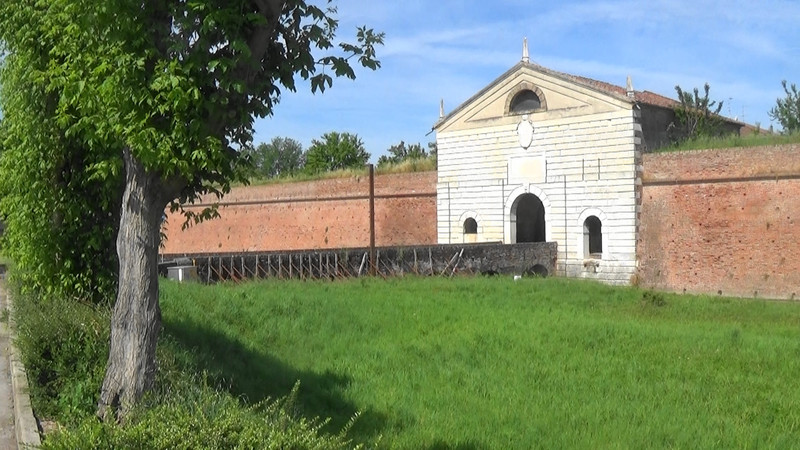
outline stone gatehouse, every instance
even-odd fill
[[[628,284],[637,271],[637,244],[640,220],[643,151],[665,145],[677,102],[654,93],[635,91],[629,77],[625,88],[577,76],[556,72],[530,62],[525,48],[522,61],[445,116],[443,110],[435,126],[438,148],[437,229],[438,243],[481,242],[497,241],[507,243],[554,241],[558,243],[558,270],[565,276],[592,278],[615,284]],[[738,131],[739,123],[728,121],[726,125]]]

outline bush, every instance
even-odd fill
[[[354,447],[344,436],[348,428],[336,435],[327,435],[320,430],[328,421],[300,419],[293,414],[298,384],[288,396],[278,400],[266,401],[254,406],[243,406],[229,394],[218,391],[201,382],[192,391],[172,396],[159,404],[147,409],[141,408],[134,411],[126,425],[121,426],[89,419],[84,421],[75,430],[58,432],[44,441],[43,449],[95,449],[118,448],[179,449],[338,449]]]
[[[99,422],[94,415],[108,353],[110,311],[108,307],[68,300],[45,300],[29,295],[16,295],[13,314],[17,327],[17,343],[28,372],[33,407],[38,417],[52,419],[65,427],[45,437],[42,449],[96,449],[119,448],[178,449],[228,448],[245,449],[278,448],[337,449],[353,447],[345,436],[353,421],[335,436],[322,432],[328,420],[306,419],[295,414],[296,385],[287,397],[250,406],[244,405],[222,387],[211,387],[205,375],[201,378],[186,349],[168,335],[163,335],[158,348],[158,370],[155,389],[142,401],[123,425]]]
[[[52,418],[63,424],[77,424],[82,419],[93,415],[96,407],[96,396],[99,392],[103,377],[108,352],[110,313],[109,307],[67,300],[53,299],[46,300],[30,295],[16,295],[14,305],[14,318],[17,329],[17,343],[30,379],[30,388],[33,407],[40,418]]]

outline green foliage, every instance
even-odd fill
[[[782,86],[786,95],[784,98],[778,98],[776,101],[776,106],[769,111],[769,115],[771,119],[776,120],[780,123],[784,134],[790,134],[800,132],[800,91],[799,93],[797,87],[793,82],[789,87],[786,80],[782,80]]]
[[[56,433],[47,437],[42,446],[43,450],[102,449],[116,448],[183,449],[334,449],[358,448],[345,438],[346,429],[334,436],[320,431],[327,421],[298,417],[294,412],[298,385],[285,397],[275,400],[267,400],[253,406],[244,406],[231,395],[213,389],[202,383],[188,392],[184,391],[149,409],[136,411],[124,426],[90,420],[84,420],[77,428]]]
[[[365,149],[362,141],[356,134],[346,133],[330,132],[324,134],[320,140],[314,139],[306,154],[306,160],[305,171],[310,174],[350,168],[362,168],[369,159],[370,155]]]
[[[349,60],[355,56],[359,65],[376,70],[375,47],[383,42],[383,34],[359,27],[354,44],[335,42],[335,8],[322,9],[302,1],[286,3],[240,0],[223,4],[207,1],[160,3],[139,7],[106,1],[54,0],[45,6],[34,0],[0,3],[0,39],[7,51],[1,76],[5,161],[0,176],[5,185],[2,190],[10,235],[5,245],[23,273],[41,282],[49,277],[88,293],[108,284],[101,269],[112,271],[117,265],[98,253],[114,253],[113,243],[121,191],[121,151],[126,148],[148,169],[159,174],[163,181],[160,196],[183,203],[209,192],[226,193],[232,180],[240,179],[238,148],[246,148],[251,139],[253,118],[270,115],[283,90],[295,91],[297,77],[310,80],[313,90],[324,90],[332,85],[332,75],[317,70],[329,66],[334,76],[356,77]],[[54,236],[64,236],[63,243],[73,245],[61,253]],[[51,268],[43,255],[55,254]],[[315,51],[329,52],[315,60]]]
[[[428,150],[429,158],[432,159],[433,163],[434,163],[434,167],[436,167],[438,163],[438,145],[435,141],[433,142],[429,142],[428,145]]]
[[[406,160],[413,160],[424,159],[428,157],[428,153],[426,151],[419,143],[406,146],[405,142],[401,141],[399,144],[393,145],[387,150],[388,155],[382,155],[377,162],[377,166],[380,167],[390,164],[396,164]]]
[[[691,150],[706,149],[718,149],[748,147],[752,147],[770,145],[770,146],[800,143],[800,133],[796,133],[789,135],[780,135],[765,133],[746,135],[745,136],[731,135],[719,137],[701,137],[684,141],[677,145],[663,147],[657,150],[658,152]]]
[[[385,169],[391,166],[402,166],[407,167],[406,162],[410,162],[412,166],[419,166],[418,161],[427,161],[421,165],[427,167],[432,166],[432,169],[421,169],[424,170],[435,170],[437,161],[437,144],[434,142],[429,142],[427,151],[418,143],[407,146],[403,140],[399,144],[391,146],[388,150],[389,155],[383,155],[378,159],[377,166],[380,169]],[[418,171],[414,169],[402,171]]]
[[[336,9],[327,2],[325,9],[303,1],[256,0],[165,2],[121,2],[105,0],[0,1],[0,39],[6,52],[0,78],[3,119],[3,160],[0,169],[0,211],[9,218],[6,248],[31,292],[103,297],[114,289],[99,270],[120,270],[115,324],[144,316],[124,316],[156,301],[157,290],[147,286],[158,281],[133,274],[140,268],[155,264],[158,244],[152,242],[160,227],[160,210],[169,204],[175,209],[208,193],[224,195],[234,181],[245,182],[240,150],[251,144],[254,118],[271,115],[284,90],[295,91],[297,79],[309,80],[313,92],[332,87],[333,76],[356,77],[350,61],[373,70],[380,66],[374,47],[383,43],[383,35],[365,27],[357,29],[355,44],[336,41]],[[133,327],[116,326],[108,373],[100,409],[114,402],[123,405],[120,415],[150,386],[154,348],[123,359],[124,346],[117,343],[142,337],[129,330],[146,330],[150,336],[158,335],[155,315]],[[119,266],[104,257],[113,253],[116,217],[127,238],[118,240]],[[125,375],[114,380],[114,371],[121,365],[145,367],[141,370],[121,370]],[[199,219],[215,216],[213,209],[186,215]],[[56,288],[48,289],[47,277],[54,277]],[[16,164],[23,165],[19,175],[13,174]],[[120,177],[124,155],[126,177]]]
[[[380,174],[401,173],[435,171],[436,169],[436,161],[434,157],[428,156],[427,158],[419,159],[410,159],[397,163],[386,163],[376,168],[376,173]]]
[[[299,387],[297,383],[272,400],[267,398],[249,406],[220,386],[211,386],[192,360],[192,347],[182,345],[169,336],[162,340],[159,350],[158,388],[128,418],[124,425],[97,422],[94,411],[108,351],[110,313],[109,308],[67,300],[44,301],[30,296],[17,296],[14,303],[14,317],[17,328],[17,340],[27,372],[34,411],[40,419],[54,420],[65,428],[46,437],[42,449],[61,449],[152,448],[156,449],[281,448],[309,448],[326,449],[355,448],[346,435],[356,419],[356,414],[335,435],[323,432],[329,421],[299,415],[296,401]]]
[[[68,425],[74,425],[84,418],[93,417],[108,352],[109,326],[110,311],[108,307],[55,298],[47,299],[30,295],[17,295],[14,304],[14,317],[17,328],[17,341],[28,375],[33,406],[39,418],[51,418]]]
[[[709,98],[710,86],[707,82],[704,86],[704,93],[701,97],[698,88],[694,88],[693,92],[684,91],[679,85],[675,87],[681,105],[675,108],[676,122],[670,125],[670,137],[676,143],[701,137],[719,136],[726,133],[723,120],[719,115],[723,105],[723,101],[717,102]]]
[[[58,36],[38,32],[50,23],[24,8],[11,17],[11,4],[0,5],[0,38],[9,42],[23,40],[28,43],[5,57],[0,73],[0,99],[2,103],[3,119],[0,123],[0,141],[3,151],[0,157],[0,210],[6,225],[3,241],[4,253],[16,263],[14,274],[26,292],[103,301],[113,296],[116,285],[116,230],[118,225],[121,188],[119,148],[106,142],[95,140],[83,141],[67,131],[82,126],[77,118],[67,113],[59,114],[61,98],[66,92],[46,79],[51,63],[47,52],[57,44]],[[8,29],[18,21],[28,21],[27,26]]]
[[[335,428],[347,422],[353,411],[362,411],[350,434],[359,442],[380,434],[391,448],[693,448],[792,447],[800,438],[800,395],[795,386],[800,367],[800,304],[659,293],[576,280],[527,278],[514,282],[511,277],[469,278],[406,277],[395,279],[363,279],[334,282],[273,281],[207,286],[166,283],[161,293],[165,331],[195,349],[190,356],[235,394],[255,401],[287,390],[300,378],[297,408],[330,419]]]
[[[647,291],[642,292],[642,304],[647,306],[651,306],[662,307],[666,305],[666,301],[664,296],[662,293],[649,290],[645,290]]]
[[[244,156],[249,159],[249,166],[247,173],[248,179],[283,177],[292,175],[301,171],[305,164],[305,155],[301,143],[291,138],[275,137],[268,143],[260,143],[256,148],[246,148],[243,152]]]

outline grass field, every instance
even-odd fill
[[[525,279],[515,282],[507,277],[458,279],[408,278],[383,280],[363,279],[340,282],[266,282],[209,286],[162,282],[162,301],[165,341],[191,350],[183,354],[233,394],[252,402],[285,394],[300,379],[299,407],[304,415],[330,417],[333,431],[345,424],[357,411],[362,413],[350,434],[357,441],[370,441],[378,437],[390,448],[736,448],[751,447],[790,448],[800,445],[800,304],[723,298],[670,295],[564,279]]]

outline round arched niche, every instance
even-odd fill
[[[522,82],[509,92],[506,99],[505,110],[506,115],[517,115],[530,114],[547,110],[547,103],[544,94],[540,88],[528,82]]]
[[[463,243],[473,243],[478,242],[482,239],[479,237],[481,233],[481,220],[480,216],[476,211],[468,210],[461,214],[461,215],[457,222],[461,225],[461,234]]]
[[[577,256],[587,259],[612,259],[609,232],[607,226],[609,226],[609,220],[605,212],[601,209],[592,207],[584,209],[579,215],[575,224],[581,232],[575,235],[576,241]]]

